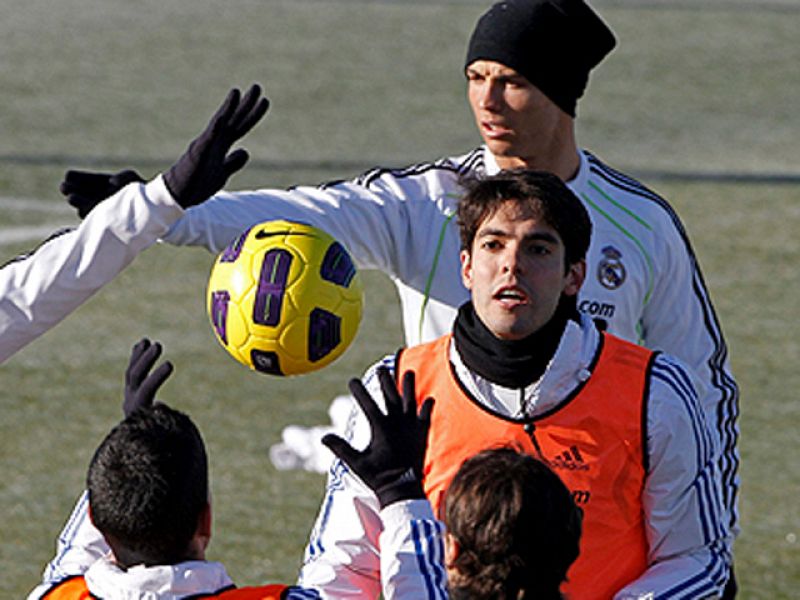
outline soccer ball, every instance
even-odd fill
[[[324,231],[305,224],[276,220],[255,225],[237,237],[217,257],[210,276],[207,294],[209,316],[216,338],[234,358],[254,370],[272,375],[295,375],[317,370],[329,364],[342,354],[355,337],[362,315],[362,284],[351,258],[343,246]]]

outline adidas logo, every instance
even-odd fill
[[[589,469],[589,467],[585,462],[577,446],[573,445],[568,449],[548,461],[552,469],[556,469],[577,470],[584,471]]]

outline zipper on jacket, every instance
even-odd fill
[[[549,466],[550,466],[550,462],[544,455],[539,444],[535,434],[535,428],[536,430],[535,423],[531,422],[524,425],[524,430],[531,440],[537,455],[536,457],[542,462]]]

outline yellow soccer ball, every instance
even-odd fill
[[[361,280],[350,256],[343,246],[323,230],[309,225],[279,220],[255,225],[236,238],[217,257],[210,275],[207,294],[208,311],[215,336],[223,347],[238,361],[259,372],[282,376],[302,374],[327,366],[344,352],[356,335],[362,316],[363,296]]]

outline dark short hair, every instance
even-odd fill
[[[587,210],[577,197],[557,176],[547,172],[528,170],[504,170],[495,175],[480,179],[471,179],[463,181],[466,192],[458,203],[457,214],[462,249],[471,252],[474,239],[481,224],[492,215],[507,201],[514,202],[544,221],[557,232],[565,246],[565,268],[585,259],[591,236],[592,225]]]
[[[466,460],[459,469],[445,495],[444,506],[444,521],[448,531],[459,543],[460,551],[453,564],[459,575],[459,589],[465,597],[488,599],[517,599],[521,591],[524,598],[548,599],[561,597],[559,587],[566,578],[567,570],[578,556],[582,514],[565,485],[548,466],[522,451],[507,447],[486,450]]]
[[[156,404],[136,411],[116,426],[106,437],[95,452],[88,471],[87,482],[92,519],[99,531],[107,538],[118,562],[125,566],[143,563],[147,565],[172,564],[186,560],[189,544],[197,529],[200,517],[208,501],[208,468],[205,447],[199,431],[188,416],[163,404]]]

